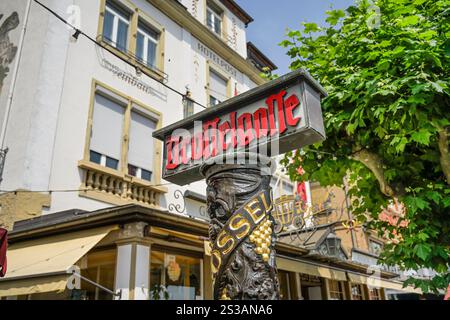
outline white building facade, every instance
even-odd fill
[[[161,179],[161,143],[152,138],[151,133],[156,129],[174,122],[263,83],[260,72],[247,57],[246,25],[253,19],[233,1],[203,0],[164,1],[160,0],[44,0],[39,2],[31,1],[2,2],[0,9],[4,22],[2,51],[2,83],[0,103],[1,150],[7,149],[0,190],[13,192],[0,195],[2,223],[10,228],[13,221],[71,209],[95,210],[107,207],[133,203],[154,208],[167,209],[181,203],[184,199],[174,198],[175,190],[204,194],[205,182],[194,183],[185,188],[172,185]],[[202,213],[195,202],[190,205],[190,211],[178,210],[193,217]],[[77,32],[62,20],[76,27]],[[63,18],[58,19],[50,10]],[[191,99],[182,99],[185,94]]]

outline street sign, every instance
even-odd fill
[[[203,179],[199,169],[202,164],[223,155],[233,154],[237,151],[247,151],[265,155],[271,157],[321,141],[325,139],[325,133],[322,116],[320,99],[326,95],[325,91],[305,70],[297,70],[226,101],[154,132],[152,136],[164,142],[163,167],[163,179],[182,186]]]

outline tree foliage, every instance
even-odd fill
[[[288,49],[288,55],[292,58],[291,69],[305,68],[324,86],[329,95],[323,101],[322,107],[327,136],[324,142],[287,154],[283,162],[291,178],[298,181],[313,180],[323,185],[342,185],[343,177],[349,173],[352,211],[356,216],[389,240],[400,237],[401,242],[386,243],[381,258],[385,264],[398,266],[404,269],[432,268],[439,274],[430,280],[407,279],[411,283],[427,292],[447,287],[450,281],[449,265],[450,243],[450,165],[449,142],[450,112],[449,86],[450,34],[450,0],[379,0],[374,2],[363,0],[344,10],[329,10],[325,26],[305,22],[300,30],[288,30],[287,38],[279,44]],[[406,206],[406,219],[409,223],[402,226],[393,226],[377,218],[381,210],[394,197]],[[306,173],[300,177],[296,169],[301,165]]]

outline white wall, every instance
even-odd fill
[[[55,18],[50,19],[49,15],[34,3],[32,2],[17,74],[17,79],[13,90],[11,109],[8,123],[5,130],[5,141],[4,146],[9,148],[3,175],[2,189],[11,190],[22,188],[48,189],[51,158],[61,93],[63,72],[65,64],[65,49],[68,39],[65,34],[66,30],[59,25],[55,24]],[[8,6],[12,10],[14,5],[19,13],[19,18],[23,23],[25,0],[15,2],[2,2],[1,7]],[[61,1],[49,0],[44,3],[57,9],[65,8],[70,1],[66,0]],[[5,98],[6,88],[1,93],[1,106],[3,111],[6,104]],[[17,39],[17,28],[14,32],[14,38]]]
[[[15,98],[7,133],[7,140],[11,150],[8,155],[2,188],[14,190],[19,188],[47,190],[79,189],[84,179],[84,171],[78,168],[78,161],[83,159],[92,81],[95,79],[162,113],[164,127],[183,118],[182,97],[145,75],[140,76],[141,80],[153,89],[154,93],[146,93],[117,77],[103,65],[103,59],[123,70],[136,76],[135,69],[81,36],[76,42],[71,37],[72,32],[68,30],[64,24],[54,18],[50,19],[48,13],[33,3],[29,25],[17,82],[16,94],[21,96],[19,100]],[[198,40],[145,0],[133,0],[134,3],[165,28],[165,41],[164,72],[168,74],[168,85],[183,93],[187,85],[190,89],[194,100],[206,105],[207,100],[205,87],[208,67],[206,57],[198,50]],[[97,36],[100,8],[99,2],[90,0],[46,0],[46,4],[64,17],[68,18],[67,8],[72,3],[80,7],[81,17],[81,29],[93,38]],[[52,193],[51,208],[44,213],[51,213],[74,208],[94,210],[112,205],[80,197],[76,191],[69,193]],[[171,203],[179,203],[172,195],[176,189],[195,191],[201,193],[205,193],[206,183],[201,181],[182,188],[171,185],[167,194],[161,201],[161,206],[166,207]],[[236,70],[230,73],[233,88],[236,81],[240,93],[256,86],[245,75]],[[195,113],[203,110],[200,106],[195,106]]]

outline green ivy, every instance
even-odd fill
[[[386,244],[381,257],[385,264],[399,266],[404,269],[432,268],[440,274],[430,280],[409,279],[406,284],[412,284],[426,292],[436,292],[447,287],[450,281],[449,265],[450,243],[450,187],[442,171],[438,141],[438,131],[450,127],[449,71],[450,49],[450,0],[389,0],[367,1],[363,0],[344,10],[329,10],[325,26],[303,22],[301,30],[288,30],[287,37],[280,44],[292,59],[291,69],[305,68],[321,83],[329,94],[322,104],[327,141],[304,148],[303,153],[293,152],[286,155],[283,164],[291,178],[298,181],[313,180],[325,185],[342,185],[343,177],[350,171],[352,210],[356,216],[383,235],[385,230],[393,231],[394,227],[378,219],[378,214],[389,199],[381,190],[379,181],[371,170],[352,156],[359,150],[364,149],[377,156],[386,181],[407,209],[408,226],[397,230],[403,240],[399,244]],[[307,173],[300,176],[296,169],[301,165]]]

